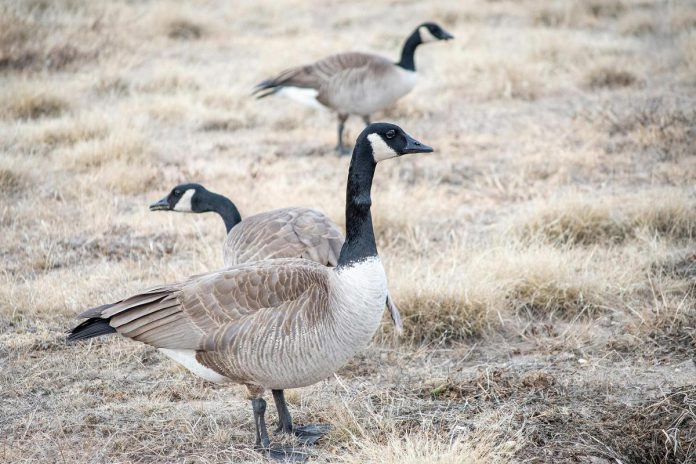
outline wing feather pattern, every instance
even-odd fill
[[[254,93],[259,99],[274,94],[284,87],[294,87],[306,89],[313,89],[317,91],[317,100],[325,106],[334,107],[332,93],[343,86],[351,86],[360,85],[372,75],[386,72],[393,63],[379,55],[352,52],[331,55],[312,64],[286,69],[274,77],[260,82],[255,88]]]
[[[304,258],[329,266],[336,266],[343,242],[343,237],[337,225],[321,212],[305,208],[287,208],[267,212],[249,217],[233,228],[227,238],[223,249],[225,265],[230,266],[246,262],[283,258]]]
[[[88,319],[73,330],[68,339],[73,341],[89,338],[87,334],[101,335],[110,332],[104,323],[123,336],[160,348],[196,350],[204,365],[227,377],[241,381],[251,381],[254,368],[264,364],[263,357],[272,355],[271,346],[288,337],[301,341],[308,330],[328,315],[328,268],[313,262],[301,259],[282,259],[247,264],[193,277],[183,282],[152,288],[113,304],[100,306],[80,314]]]

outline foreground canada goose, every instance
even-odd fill
[[[413,139],[395,124],[377,123],[367,127],[357,139],[348,174],[346,202],[346,236],[336,268],[330,268],[306,259],[281,259],[252,262],[227,269],[191,277],[182,282],[157,286],[115,303],[92,308],[78,316],[87,319],[72,330],[67,339],[71,342],[116,332],[124,336],[154,346],[201,377],[217,383],[233,382],[245,385],[251,397],[256,429],[256,446],[274,457],[300,459],[306,455],[297,451],[271,448],[265,420],[266,401],[262,398],[265,390],[272,390],[281,412],[280,425],[285,432],[313,435],[325,433],[326,427],[294,428],[282,394],[283,389],[308,386],[331,375],[359,351],[366,347],[379,326],[387,292],[386,277],[377,252],[371,216],[371,186],[377,162],[409,153],[433,152],[431,148]]]
[[[254,92],[258,99],[277,93],[308,105],[317,107],[322,105],[338,113],[338,141],[336,149],[340,154],[348,154],[349,150],[343,144],[343,133],[345,122],[350,114],[362,116],[366,124],[369,124],[370,115],[391,105],[412,90],[416,82],[416,71],[414,57],[415,50],[421,44],[432,41],[453,39],[452,35],[443,30],[439,25],[430,22],[421,24],[409,36],[403,46],[400,61],[396,63],[378,55],[362,53],[343,53],[329,56],[312,64],[288,69],[274,77],[261,82],[255,87]]]
[[[223,247],[223,259],[225,267],[255,261],[282,258],[305,258],[327,266],[335,267],[338,263],[338,258],[344,239],[337,225],[329,218],[319,211],[307,208],[287,208],[274,210],[251,216],[242,221],[239,211],[230,199],[222,195],[211,192],[198,183],[179,184],[165,197],[149,206],[151,211],[172,211],[192,213],[216,212],[223,220],[228,234]],[[386,302],[391,318],[395,325],[397,334],[401,334],[403,327],[399,310],[388,294]]]

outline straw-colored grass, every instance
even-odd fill
[[[331,432],[309,451],[317,463],[694,462],[694,375],[696,179],[696,44],[694,3],[650,0],[525,1],[259,2],[11,0],[0,5],[0,337],[0,462],[268,462],[254,447],[253,417],[243,387],[218,387],[196,378],[149,347],[114,337],[67,347],[63,338],[81,310],[122,298],[151,285],[178,280],[222,266],[223,223],[216,216],[150,212],[147,207],[180,182],[198,182],[233,199],[244,217],[275,208],[298,206],[318,207],[343,227],[345,184],[349,160],[334,156],[336,116],[277,97],[257,101],[249,94],[256,83],[284,69],[344,50],[372,51],[396,61],[405,36],[423,20],[437,21],[457,38],[453,41],[423,45],[416,53],[419,81],[413,92],[373,120],[390,120],[435,149],[434,153],[385,161],[377,167],[372,194],[376,239],[391,293],[403,316],[405,336],[396,341],[388,317],[370,347],[325,381],[286,393],[297,424],[330,423]],[[350,118],[345,139],[351,144],[363,127],[359,118]],[[267,412],[269,428],[276,425],[272,402]],[[274,436],[274,441],[291,444],[294,439]]]

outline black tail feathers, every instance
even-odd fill
[[[109,325],[108,319],[103,319],[94,317],[82,322],[77,326],[68,334],[67,341],[68,343],[72,343],[91,338],[117,332],[114,328]]]
[[[282,86],[273,80],[265,80],[256,85],[256,86],[252,92],[252,95],[259,99],[272,95],[276,93],[281,90]]]

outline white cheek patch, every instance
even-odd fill
[[[438,38],[433,35],[427,27],[423,26],[421,26],[418,30],[420,38],[422,43],[425,43],[439,40]]]
[[[386,159],[394,158],[399,155],[382,139],[382,137],[375,133],[373,133],[368,135],[368,139],[371,145],[373,151],[373,155],[374,159],[377,163]]]
[[[174,206],[173,210],[181,212],[192,212],[192,207],[191,200],[195,192],[195,189],[188,189],[184,194]]]

